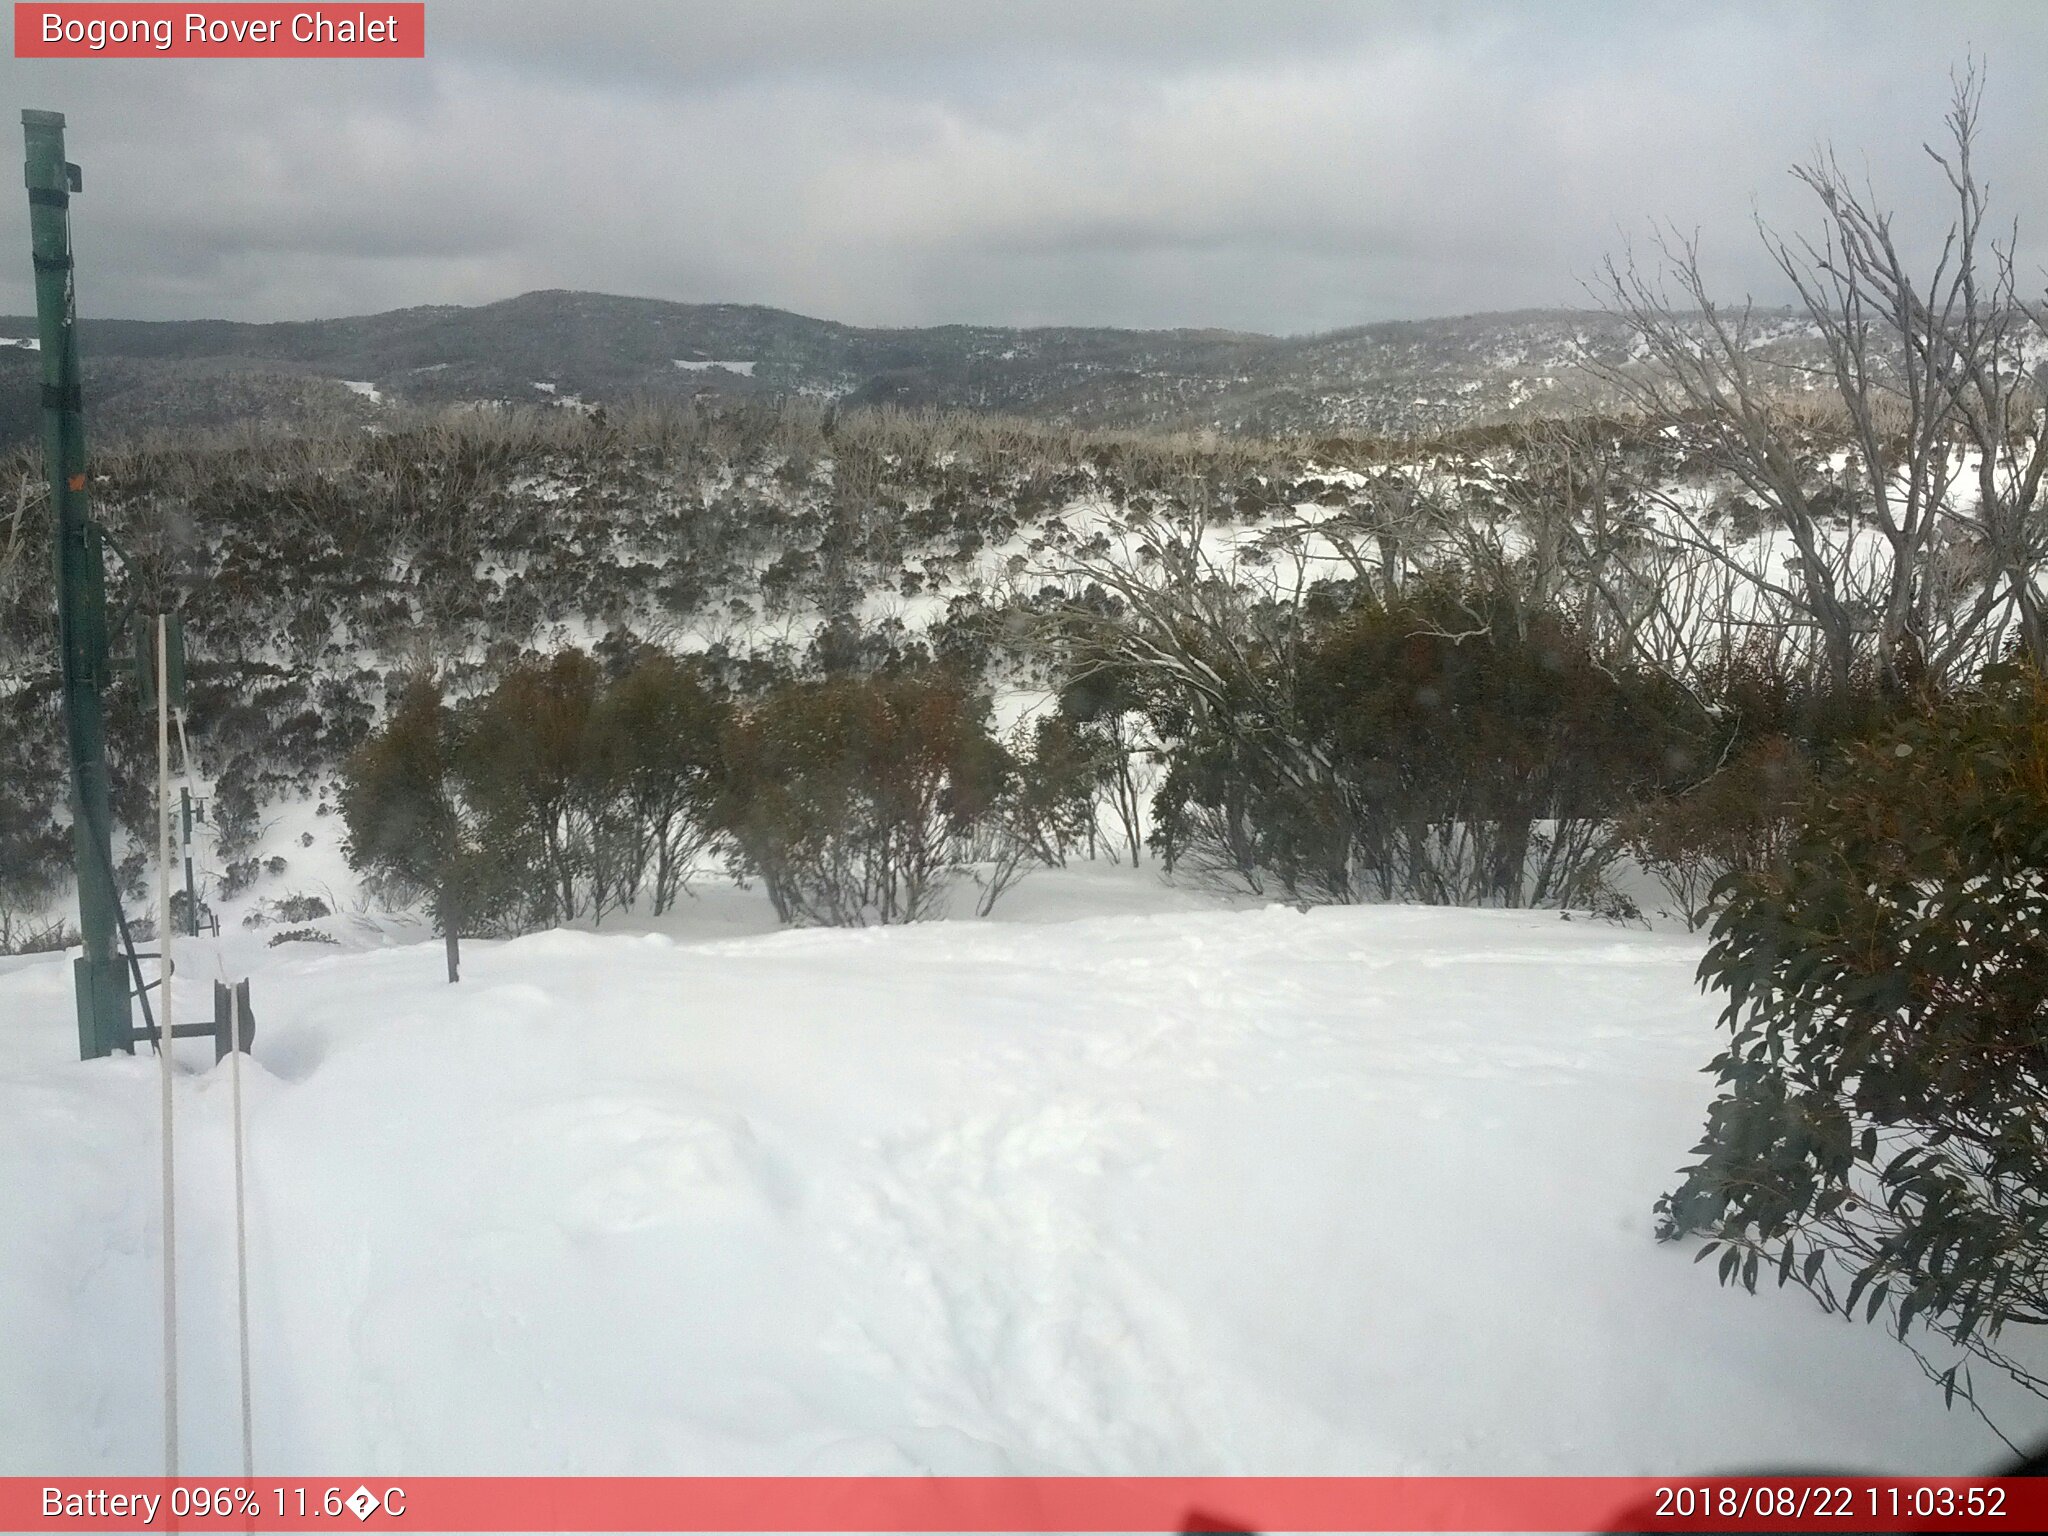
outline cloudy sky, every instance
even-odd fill
[[[1602,257],[1656,218],[1699,230],[1727,292],[1780,298],[1750,220],[1809,228],[1811,211],[1786,169],[1827,140],[1870,178],[1912,233],[1940,228],[1943,186],[1919,146],[1940,131],[1950,68],[1974,51],[1989,65],[1980,161],[2034,271],[2048,242],[2048,4],[1565,1],[1277,0],[428,0],[428,58],[402,62],[0,61],[12,103],[65,111],[88,191],[73,207],[84,312],[148,318],[309,318],[568,287],[696,301],[758,302],[862,324],[990,323],[1223,326],[1292,333],[1385,319],[1577,302]],[[26,204],[0,197],[0,310],[28,310]]]

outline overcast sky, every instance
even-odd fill
[[[1812,211],[1786,170],[1826,139],[1869,176],[1911,229],[1940,227],[1943,185],[1918,146],[1940,132],[1950,67],[1974,50],[1989,63],[1981,164],[2036,273],[2048,232],[2048,3],[1657,3],[1593,0],[1383,4],[1134,0],[429,0],[425,61],[13,61],[0,63],[13,104],[64,110],[87,193],[73,205],[83,312],[146,318],[303,319],[429,303],[478,303],[546,287],[773,305],[860,324],[994,323],[1222,326],[1293,333],[1386,319],[1583,302],[1582,279],[1651,218],[1699,229],[1729,294],[1781,298],[1750,219],[1809,228]],[[0,194],[0,309],[30,309],[25,201]]]

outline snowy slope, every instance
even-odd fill
[[[1692,987],[1697,941],[1524,912],[1397,908],[1219,910],[1124,871],[1036,877],[1003,920],[886,931],[760,933],[759,895],[709,894],[671,935],[556,932],[471,949],[460,988],[440,982],[438,945],[334,919],[350,946],[262,948],[262,934],[232,934],[226,966],[254,972],[260,1029],[250,1091],[258,1471],[522,1472],[1643,1473],[1813,1462],[1953,1473],[1995,1464],[2000,1447],[1877,1331],[1820,1316],[1802,1296],[1723,1292],[1687,1247],[1653,1242],[1648,1212],[1698,1132],[1713,1006]],[[0,1472],[150,1472],[159,1454],[154,1061],[75,1062],[67,965],[48,958],[0,965],[0,1340]],[[186,1470],[222,1474],[237,1467],[226,1076],[194,1045],[178,1087]]]

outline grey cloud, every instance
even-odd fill
[[[777,305],[861,323],[1005,322],[1231,326],[1290,332],[1386,318],[1582,301],[1580,278],[1653,217],[1702,228],[1715,274],[1731,293],[1781,294],[1749,219],[1797,228],[1812,221],[1786,168],[1828,138],[1869,171],[1911,232],[1943,221],[1939,179],[1918,146],[1939,131],[1949,67],[1974,48],[1990,65],[1983,157],[2001,213],[2048,239],[2048,150],[2032,130],[2048,105],[2048,6],[1885,3],[1721,6],[1604,4],[1272,5],[1044,0],[1034,5],[758,0],[716,4],[431,4],[425,62],[5,62],[12,100],[67,110],[89,188],[77,209],[82,304],[99,314],[284,318],[497,298],[542,285]],[[0,308],[27,306],[25,210],[0,199]]]

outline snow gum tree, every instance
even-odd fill
[[[1598,666],[1573,627],[1553,615],[1527,612],[1493,591],[1457,590],[1423,582],[1391,606],[1375,600],[1318,627],[1299,660],[1302,719],[1333,768],[1348,840],[1350,896],[1513,906],[1590,903],[1615,849],[1616,814],[1665,781],[1682,702],[1666,681],[1640,671]]]
[[[359,748],[345,768],[338,801],[347,829],[347,851],[352,864],[429,895],[436,924],[445,938],[448,981],[459,981],[459,939],[464,916],[463,866],[468,849],[463,817],[452,787],[450,759],[454,743],[453,723],[436,680],[418,676],[404,685],[385,725]]]
[[[735,846],[738,869],[761,879],[782,921],[839,926],[908,922],[935,915],[964,840],[999,806],[1006,778],[1007,758],[986,728],[986,702],[943,671],[784,683],[735,713],[725,737],[721,827]]]
[[[1047,606],[1043,640],[1065,673],[1067,696],[1100,694],[1139,717],[1164,771],[1154,791],[1152,839],[1172,872],[1312,903],[1399,899],[1449,904],[1559,905],[1603,899],[1600,877],[1618,846],[1614,819],[1638,797],[1667,787],[1671,747],[1688,710],[1680,690],[1648,668],[1599,660],[1572,619],[1536,605],[1501,568],[1413,573],[1393,589],[1347,554],[1350,579],[1317,577],[1299,538],[1217,554],[1206,522],[1146,515],[1128,520],[1121,541],[1070,559],[1070,589]]]
[[[434,685],[415,681],[400,694],[387,720],[345,767],[342,803],[356,868],[381,872],[402,888],[433,893],[438,921],[490,932],[514,932],[646,902],[658,913],[672,905],[713,836],[713,796],[722,779],[721,739],[727,708],[724,698],[692,663],[649,649],[613,658],[613,677],[588,654],[573,650],[519,661],[490,691],[455,709],[444,705]]]
[[[1652,259],[1609,261],[1597,293],[1636,336],[1636,358],[1590,365],[1632,407],[1698,451],[1699,462],[1771,517],[1769,541],[1733,539],[1686,488],[1652,490],[1668,541],[1722,566],[1745,592],[1749,620],[1797,636],[1810,663],[1844,689],[1862,665],[1877,664],[1896,682],[1916,672],[1952,681],[1968,678],[2015,644],[2038,663],[2048,661],[2041,579],[2048,527],[2038,503],[2048,464],[2048,394],[2033,363],[2048,332],[2048,305],[2021,285],[2014,236],[1990,223],[1987,187],[1975,163],[1982,78],[1974,67],[1957,80],[1944,143],[1927,150],[1951,194],[1953,215],[1930,260],[1916,261],[1890,213],[1828,153],[1793,171],[1822,213],[1814,234],[1788,237],[1764,229],[1766,249],[1797,299],[1795,313],[1818,350],[1819,364],[1794,361],[1782,350],[1785,329],[1748,308],[1719,304],[1709,289],[1697,237],[1661,233]]]
[[[1703,1236],[1724,1283],[1802,1285],[1827,1308],[1885,1317],[1951,1396],[1969,1396],[1968,1360],[1990,1362],[2039,1395],[2048,1384],[2007,1341],[2015,1326],[2048,1324],[2048,684],[2032,667],[1996,669],[1964,697],[1923,706],[1844,754],[1802,801],[1794,843],[1783,857],[1731,876],[1700,976],[1728,997],[1721,1021],[1731,1038],[1710,1069],[1719,1084],[1695,1163],[1658,1207],[1664,1237]],[[1952,1352],[1946,1367],[1928,1357],[1928,1342]]]
[[[1047,761],[1063,752],[1086,756],[1092,765],[1095,795],[1108,811],[1112,837],[1105,847],[1113,860],[1119,857],[1119,844],[1135,867],[1141,861],[1142,817],[1139,760],[1142,749],[1135,732],[1141,702],[1126,676],[1105,668],[1068,680],[1060,690],[1058,724],[1061,735],[1041,736],[1039,756]],[[1101,823],[1091,812],[1091,831]]]
[[[721,766],[718,749],[729,706],[694,666],[656,650],[641,655],[597,700],[588,719],[582,775],[594,813],[594,831],[613,892],[624,902],[636,899],[645,883],[654,914],[666,911],[683,890],[694,860],[710,843],[712,802]]]
[[[541,921],[566,920],[580,911],[580,882],[590,863],[593,813],[592,775],[587,770],[589,728],[603,680],[598,664],[586,653],[572,649],[516,666],[492,692],[468,706],[453,770],[486,824],[480,836],[488,848],[540,876],[529,889],[541,908]]]

